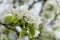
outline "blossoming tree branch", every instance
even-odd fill
[[[60,14],[59,9],[60,11],[60,6],[59,2],[60,2],[59,0],[12,0],[8,1],[10,0],[6,1],[8,0],[3,1],[1,0],[0,4],[1,2],[1,6],[0,11],[1,9],[0,14],[0,33],[5,35],[3,39],[1,39],[3,37],[0,37],[0,39],[1,40],[59,40],[60,38],[59,34],[60,36]],[[6,6],[3,6],[4,5]],[[6,36],[6,39],[5,38]]]

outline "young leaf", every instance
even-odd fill
[[[19,38],[23,38],[26,32],[26,30],[22,29],[22,30],[19,35]]]
[[[11,39],[8,35],[7,38],[8,40],[12,40]]]
[[[13,23],[17,21],[18,19],[18,17],[16,16],[8,16],[3,20],[7,23]]]
[[[32,37],[35,35],[35,28],[33,27],[29,27],[29,36]]]
[[[25,21],[23,19],[21,22],[21,25],[25,26]]]

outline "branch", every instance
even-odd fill
[[[40,14],[40,17],[43,10],[43,8],[47,0],[44,0],[42,6],[39,16]],[[43,0],[41,0],[41,1],[42,1]]]
[[[19,33],[16,29],[10,28],[12,27],[8,24],[5,24],[0,22],[0,24],[11,30],[16,32],[19,37]]]
[[[41,37],[42,30],[43,28],[43,24],[39,25],[41,26],[40,30],[41,28],[39,36],[38,35],[37,39],[41,40],[40,36]],[[43,10],[43,8],[47,0],[40,0],[43,1],[42,7],[39,15],[41,16],[41,14]]]

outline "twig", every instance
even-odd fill
[[[11,30],[16,32],[19,37],[19,33],[16,29],[10,28],[12,27],[8,24],[5,24],[0,22],[0,24]]]
[[[43,8],[47,0],[44,0],[42,6],[39,16],[40,14],[40,17],[43,10]],[[40,33],[38,37],[36,38],[40,40],[42,39],[40,39],[43,27],[43,25],[40,27],[42,27],[40,31]]]
[[[43,10],[43,8],[47,0],[44,0],[42,6],[39,16],[40,14],[40,17]],[[41,1],[42,1],[43,0],[41,0]]]

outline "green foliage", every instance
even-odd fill
[[[21,20],[21,25],[25,26],[26,23],[25,20]]]
[[[11,39],[8,35],[7,38],[8,40],[12,40]]]
[[[29,33],[28,35],[30,35],[28,36],[33,38],[35,34],[35,30],[36,30],[38,29],[34,26],[35,24],[34,23],[30,24],[28,22],[27,26]]]
[[[19,20],[15,23],[13,23],[9,24],[13,27],[11,28],[15,28],[16,26],[20,26],[21,24],[19,21]]]
[[[17,21],[18,19],[18,17],[16,16],[8,16],[3,20],[7,23],[13,23]]]
[[[35,29],[32,25],[32,27],[29,27],[29,37],[32,37],[33,38],[35,34]]]
[[[36,24],[32,23],[32,24],[26,22],[24,19],[18,19],[18,17],[13,15],[14,16],[7,16],[5,19],[6,24],[7,23],[11,23],[9,24],[13,27],[11,28],[15,28],[17,26],[21,26],[22,30],[19,35],[19,38],[23,38],[25,36],[26,32],[28,35],[29,37],[33,38],[35,34],[35,30],[39,30],[34,26]],[[9,34],[7,33],[12,32],[12,30],[8,30],[10,29],[4,31],[6,32],[4,33]],[[28,29],[29,32],[28,34],[27,31]],[[8,39],[10,40],[9,36]]]
[[[20,33],[19,37],[22,38],[24,37],[26,33],[28,34],[29,38],[33,38],[35,34],[35,30],[37,30],[39,29],[34,26],[36,24],[32,23],[32,24],[27,23],[27,25],[25,21],[24,21],[21,23],[25,26],[22,26],[22,31]],[[27,33],[27,29],[28,31],[30,33]]]
[[[23,28],[19,35],[19,38],[23,38],[26,32],[25,28],[24,30]]]
[[[9,29],[5,28],[7,29],[2,30],[4,31],[4,34],[8,34],[9,33]]]
[[[9,32],[14,32],[11,30],[6,28],[3,30],[4,34],[7,34],[7,36]]]

